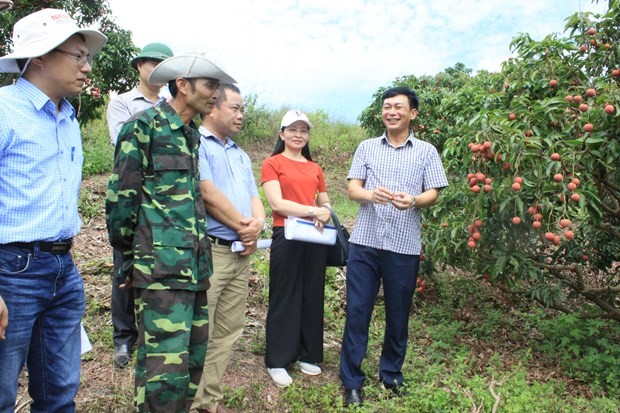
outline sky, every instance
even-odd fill
[[[176,54],[200,51],[236,79],[243,95],[256,94],[259,103],[271,109],[292,108],[310,112],[322,109],[334,120],[353,123],[371,101],[372,95],[378,88],[389,85],[395,78],[405,75],[434,75],[459,62],[474,70],[499,71],[500,66],[511,54],[509,44],[517,33],[528,33],[537,41],[552,33],[562,33],[568,16],[576,12],[605,12],[607,0],[601,0],[599,6],[588,0],[393,0],[166,0],[133,1],[125,0],[108,0],[119,26],[132,32],[133,41],[139,48],[150,42],[162,42],[168,44]]]

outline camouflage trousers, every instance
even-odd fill
[[[175,413],[189,411],[202,375],[208,340],[208,311],[206,291],[166,290],[152,290],[135,288],[136,319],[138,330],[138,339],[136,345],[137,360],[135,374],[135,402],[137,411],[150,413],[157,412]]]

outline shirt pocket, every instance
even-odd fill
[[[152,276],[155,278],[176,278],[185,279],[192,278],[193,272],[196,265],[195,261],[196,257],[195,250],[195,237],[190,229],[186,229],[175,226],[155,226],[152,228],[153,234],[153,253],[154,263]]]
[[[175,196],[186,194],[189,192],[191,177],[191,160],[189,155],[177,153],[175,154],[153,154],[154,184],[154,190],[156,195],[160,197]]]

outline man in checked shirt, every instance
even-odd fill
[[[345,327],[341,353],[340,374],[345,390],[345,406],[362,404],[361,388],[366,376],[360,367],[366,354],[370,319],[379,288],[383,282],[386,320],[385,336],[379,366],[379,379],[384,387],[399,395],[405,395],[402,368],[405,358],[408,335],[408,320],[419,266],[421,249],[420,224],[420,209],[429,207],[437,201],[440,189],[448,184],[441,160],[435,147],[414,137],[409,125],[418,114],[418,99],[415,92],[405,87],[387,89],[382,98],[382,119],[386,129],[382,136],[364,141],[357,148],[349,173],[348,197],[352,200],[360,203],[359,218],[350,239],[346,286],[347,302]]]

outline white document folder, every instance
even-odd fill
[[[317,229],[312,221],[305,220],[297,217],[293,217],[289,216],[285,221],[285,238],[289,240],[294,240],[329,245],[335,245],[337,237],[337,232],[335,227],[331,225],[325,225],[322,232]]]
[[[272,239],[259,239],[257,242],[257,248],[260,249],[270,248]],[[240,252],[245,250],[245,246],[244,248],[242,241],[234,241],[231,246],[231,251],[234,252]]]

